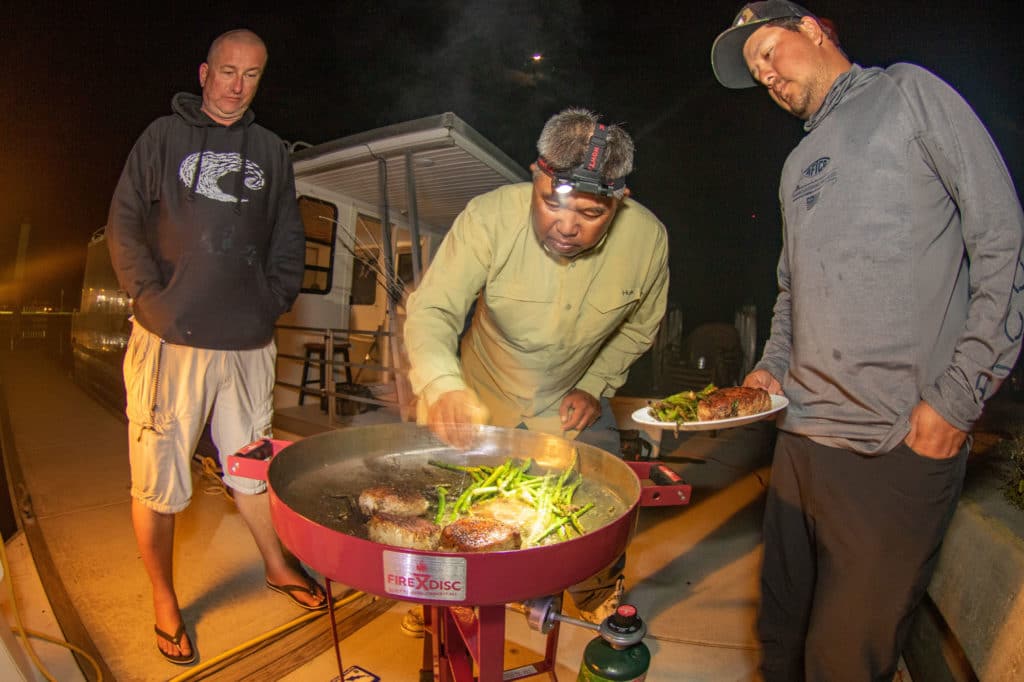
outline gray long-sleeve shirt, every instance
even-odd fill
[[[1024,219],[1012,181],[992,140],[969,106],[954,90],[924,68],[898,63],[886,69],[854,67],[836,80],[820,110],[805,124],[806,136],[785,161],[780,187],[785,239],[778,267],[779,290],[769,339],[759,366],[781,380],[790,404],[778,426],[827,445],[873,455],[894,448],[908,434],[910,411],[922,398],[956,428],[969,430],[988,398],[1014,366],[1024,330],[1021,292],[1024,274],[1020,260]]]

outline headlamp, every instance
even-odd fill
[[[597,122],[582,163],[570,170],[556,170],[542,155],[537,158],[538,168],[547,175],[551,177],[554,191],[559,194],[566,194],[574,191],[602,196],[613,196],[625,187],[625,178],[619,178],[609,182],[604,181],[601,176],[607,153],[607,126]]]

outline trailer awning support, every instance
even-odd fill
[[[410,421],[414,416],[413,409],[414,399],[407,375],[408,364],[404,357],[404,345],[403,338],[404,316],[398,317],[397,304],[403,286],[397,281],[394,261],[392,229],[389,213],[387,163],[385,158],[379,157],[378,162],[379,209],[382,223],[382,246],[387,296],[388,344],[392,373],[395,385],[400,414],[403,421]]]
[[[422,259],[419,228],[418,209],[414,168],[414,157],[412,152],[407,150],[405,154],[406,174],[406,188],[408,211],[408,219],[410,235],[413,278],[414,288],[418,288],[421,277],[421,267]]]

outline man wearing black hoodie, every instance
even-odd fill
[[[267,49],[256,33],[236,29],[216,38],[199,70],[202,97],[180,92],[172,99],[173,114],[156,120],[143,132],[130,154],[112,199],[106,234],[118,281],[133,299],[133,328],[124,363],[132,482],[132,519],[143,562],[152,584],[158,649],[167,660],[181,665],[197,658],[186,631],[171,578],[175,514],[188,506],[191,496],[191,459],[207,419],[221,457],[258,438],[270,435],[276,350],[273,340],[273,324],[291,305],[299,291],[304,267],[304,231],[296,203],[293,171],[285,146],[275,134],[256,124],[250,106],[267,62]],[[267,585],[308,610],[327,606],[322,590],[283,549],[272,527],[263,483],[224,474],[224,479],[264,559]]]

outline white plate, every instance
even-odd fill
[[[789,402],[786,397],[778,395],[771,395],[771,409],[751,415],[711,421],[675,422],[665,422],[656,420],[651,414],[649,407],[644,407],[635,411],[631,416],[634,421],[640,424],[681,431],[697,431],[714,430],[737,427],[764,419],[780,411],[788,406]]]

